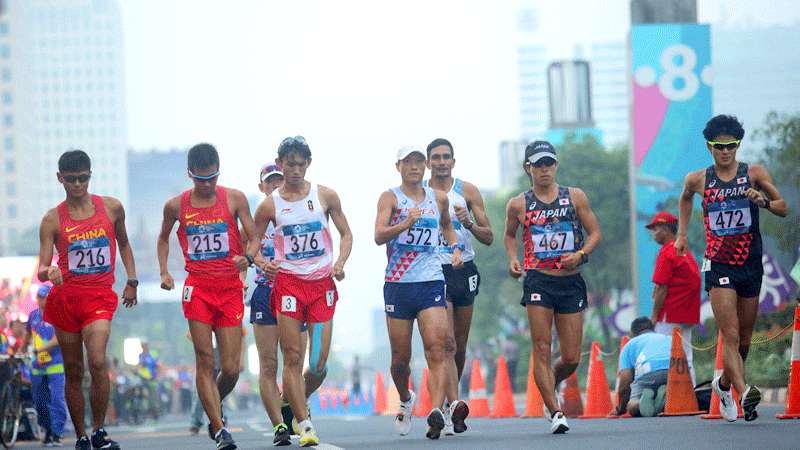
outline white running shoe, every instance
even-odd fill
[[[409,389],[410,395],[409,401],[404,402],[400,402],[399,410],[395,418],[394,425],[395,430],[399,435],[404,436],[410,432],[411,428],[411,420],[416,397],[415,392]]]
[[[445,422],[443,430],[443,434],[446,436],[452,436],[455,434],[453,425],[452,416],[452,410],[451,405],[445,405],[444,411],[444,418]]]
[[[718,395],[720,412],[722,417],[729,422],[735,422],[738,417],[738,410],[732,394],[732,386],[727,391],[723,391],[720,387],[720,382],[721,376],[717,376],[712,381],[712,390]]]
[[[552,434],[563,434],[567,432],[569,428],[566,418],[562,412],[557,411],[551,421],[551,430]]]

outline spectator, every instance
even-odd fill
[[[519,346],[515,340],[510,337],[504,339],[502,347],[502,352],[506,360],[512,391],[516,393],[516,370],[518,365],[519,353]]]
[[[646,227],[652,232],[653,239],[662,246],[658,254],[652,279],[655,284],[653,295],[653,312],[650,320],[655,324],[655,332],[671,336],[674,327],[681,328],[684,349],[693,385],[695,382],[695,374],[693,364],[693,354],[691,346],[692,330],[699,323],[700,311],[701,280],[696,260],[687,248],[685,256],[677,256],[674,245],[677,229],[677,218],[668,212],[663,211],[656,214]]]
[[[663,412],[665,399],[667,377],[669,369],[671,348],[671,338],[654,332],[654,325],[648,317],[639,317],[632,322],[630,331],[632,338],[624,348],[620,356],[619,383],[619,406],[612,412],[616,415],[622,415],[626,411],[635,417],[652,417]]]
[[[361,395],[361,366],[358,355],[354,355],[353,364],[352,362],[351,372],[352,390],[355,395]]]

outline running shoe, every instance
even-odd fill
[[[567,432],[569,428],[567,421],[564,415],[561,411],[557,411],[553,416],[551,420],[551,434],[563,434]]]
[[[394,428],[396,432],[402,436],[407,435],[411,429],[411,420],[416,397],[414,391],[409,390],[410,396],[409,400],[404,402],[400,401],[400,406],[394,422]]]
[[[281,411],[282,419],[284,424],[291,424],[293,428],[289,431],[294,435],[298,434],[294,430],[293,420],[295,419],[288,401],[283,398],[283,394],[281,394]]]
[[[308,425],[304,425],[300,431],[300,436],[299,443],[300,447],[306,447],[315,446],[319,444],[319,439],[310,421],[307,420],[302,422]]]
[[[444,413],[445,423],[443,430],[443,434],[446,436],[452,436],[455,434],[453,426],[450,404],[445,403],[443,413]]]
[[[52,435],[51,440],[50,447],[62,447],[63,445],[61,441],[61,437],[56,435]]]
[[[191,435],[196,435],[198,434],[200,429],[200,425],[191,425],[189,431]]]
[[[439,439],[441,433],[444,428],[445,424],[445,418],[443,412],[438,408],[433,408],[429,414],[427,418],[428,429],[426,433],[426,437],[433,440]]]
[[[223,427],[217,433],[214,439],[216,443],[217,450],[233,450],[237,448],[236,444],[231,435],[227,429]]]
[[[42,445],[45,447],[52,447],[52,440],[51,431],[47,430],[44,437],[42,441]]]
[[[735,422],[738,417],[738,412],[736,404],[732,394],[732,388],[730,387],[726,390],[721,390],[720,383],[721,376],[717,376],[712,381],[712,388],[719,398],[719,403],[720,413],[723,418],[729,422]]]
[[[94,449],[113,450],[120,450],[120,445],[114,441],[109,438],[105,429],[101,427],[94,432],[91,437],[91,444]]]
[[[284,446],[291,445],[291,435],[285,423],[281,423],[273,427],[274,435],[273,444],[276,446]]]
[[[84,435],[79,438],[76,442],[75,446],[75,450],[92,450],[92,445],[91,441],[88,437]]]
[[[462,400],[457,400],[450,405],[450,411],[448,415],[451,419],[452,428],[455,433],[464,433],[468,428],[464,420],[469,416],[469,408],[467,403]]]
[[[300,435],[300,428],[296,418],[292,412],[291,415],[291,423],[293,435]],[[310,406],[308,402],[306,404],[306,415],[307,419],[311,418],[310,410]],[[290,410],[291,412],[291,408],[289,408]]]
[[[741,405],[744,415],[745,421],[753,421],[758,418],[758,414],[756,410],[757,405],[760,403],[761,397],[761,391],[755,386],[747,385],[745,392],[741,399]]]

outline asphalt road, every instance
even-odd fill
[[[747,423],[742,420],[732,424],[717,420],[702,420],[695,416],[689,417],[605,420],[570,420],[571,431],[564,435],[549,435],[549,424],[543,419],[468,419],[469,430],[465,434],[433,441],[424,438],[425,427],[424,418],[415,418],[410,436],[400,437],[393,432],[391,417],[318,417],[313,419],[322,443],[317,449],[491,449],[495,450],[545,448],[585,450],[590,449],[721,449],[800,449],[800,420],[780,421],[773,417],[780,407],[761,407],[758,421]],[[162,450],[215,449],[214,443],[204,434],[189,437],[186,418],[172,417],[158,423],[135,427],[122,426],[107,428],[111,435],[122,444],[125,450]],[[247,414],[232,415],[229,427],[242,450],[266,449],[272,447],[271,427],[267,425],[263,412],[255,411]],[[18,448],[42,448],[35,443],[23,442],[18,444]],[[66,448],[71,448],[75,440],[69,439],[64,442]]]

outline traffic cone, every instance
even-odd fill
[[[666,402],[663,414],[665,416],[696,415],[702,413],[698,407],[697,400],[695,395],[687,360],[683,349],[681,331],[680,327],[673,327],[671,352],[666,395]]]
[[[619,384],[620,382],[619,375],[622,352],[625,346],[630,340],[630,339],[627,335],[623,335],[620,344],[618,360],[618,367],[615,385],[615,389],[614,393],[612,397],[614,401],[614,408],[617,408],[619,405]],[[613,415],[609,414],[607,418],[615,419],[620,418],[633,418],[627,411],[621,415]]]
[[[701,419],[721,419],[722,417],[720,413],[719,401],[719,397],[713,389],[710,401],[709,410],[708,414],[701,415]],[[718,335],[717,351],[716,356],[714,376],[715,378],[721,375],[723,371],[722,340],[721,335]],[[743,412],[739,400],[738,394],[733,386],[731,386],[733,396],[737,406],[739,417],[743,417]]]
[[[792,351],[789,386],[787,392],[786,409],[783,414],[777,414],[776,417],[780,419],[800,419],[800,306],[795,308],[794,326],[792,344]]]
[[[577,373],[573,371],[572,375],[565,380],[565,384],[562,390],[562,396],[563,400],[560,405],[565,416],[571,418],[580,417],[583,413],[583,406],[581,398],[581,394],[577,378]]]
[[[376,372],[376,380],[374,390],[375,390],[374,399],[374,406],[373,413],[376,415],[381,415],[387,408],[387,395],[384,384],[384,378],[382,372]]]
[[[428,387],[428,368],[422,368],[422,376],[418,394],[417,395],[417,404],[414,413],[415,416],[420,417],[426,417],[432,409],[430,395]]]
[[[543,417],[543,400],[540,392],[535,382],[533,356],[533,352],[530,353],[530,363],[528,373],[526,402],[525,411],[523,417]]]
[[[490,414],[485,383],[481,372],[480,361],[474,358],[471,370],[469,396],[469,408],[471,417],[486,417]]]
[[[387,397],[386,408],[383,412],[383,415],[392,416],[396,414],[399,410],[400,404],[400,400],[399,393],[394,383],[389,383],[389,387],[387,391]]]
[[[605,373],[604,363],[600,358],[600,344],[595,341],[592,345],[588,374],[586,394],[586,405],[583,416],[578,417],[582,419],[597,418],[605,418],[610,412],[612,407],[610,391]]]
[[[494,395],[494,407],[492,411],[492,417],[497,418],[516,417],[514,402],[507,365],[504,356],[500,355],[498,359],[497,366]]]

